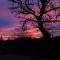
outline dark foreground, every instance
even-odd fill
[[[40,58],[43,60],[44,59],[45,60],[46,59],[46,60],[49,60],[50,59],[51,60],[50,58],[54,57],[55,58],[55,57],[59,57],[59,54],[60,54],[60,37],[57,37],[57,38],[52,38],[52,39],[45,40],[45,39],[38,39],[38,40],[33,40],[29,38],[20,38],[20,39],[15,40],[14,41],[12,40],[12,41],[0,41],[0,54],[2,55],[0,57],[2,58],[2,56],[7,59],[8,56],[10,59],[11,60],[11,58],[15,58],[16,59],[16,58],[20,58],[20,60],[29,60],[30,59],[30,60],[38,60],[38,59],[40,60]],[[46,58],[49,57],[49,59]],[[35,57],[33,58],[33,56]],[[23,59],[24,57],[25,59]],[[10,57],[12,57],[10,58]],[[43,57],[45,57],[43,58]],[[18,60],[18,59],[17,60]]]

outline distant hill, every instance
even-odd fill
[[[40,54],[45,53],[43,54],[48,53],[52,53],[50,54],[54,53],[55,50],[55,54],[57,51],[57,54],[60,50],[60,41],[59,43],[60,37],[59,36],[54,38],[48,39],[48,41],[43,38],[41,39],[34,39],[34,40],[30,38],[19,38],[15,40],[1,41],[0,42],[0,51],[1,55],[3,53],[12,53],[16,54],[14,53],[21,54],[31,54],[36,55],[37,53]]]

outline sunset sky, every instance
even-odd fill
[[[9,4],[8,0],[0,0],[0,37],[2,34],[2,36],[6,41],[8,38],[7,39],[6,36],[10,37],[10,38],[16,34],[16,35],[20,33],[22,31],[21,26],[22,26],[22,22],[21,23],[18,18],[17,19],[13,13],[12,15],[9,9],[8,9],[10,6],[10,2]],[[32,22],[28,22],[27,24],[28,28],[28,30],[27,30],[23,33],[28,32],[28,34],[25,34],[31,36],[33,38],[38,38],[42,37],[42,35],[38,28],[37,28],[34,26],[38,24],[34,23],[34,25],[32,25]],[[50,32],[53,36],[59,36],[60,34],[60,23],[55,23],[51,24],[48,24],[49,29],[54,30],[56,31]],[[56,7],[58,5],[59,7],[58,0],[50,0],[55,2],[52,3],[56,4]],[[32,16],[30,15],[29,15],[30,17]],[[22,20],[24,19],[20,20],[22,21]],[[27,16],[26,15],[26,17],[27,17]],[[13,38],[12,37],[12,39],[13,39]],[[5,37],[4,37],[4,36],[5,36]]]

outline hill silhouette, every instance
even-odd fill
[[[15,40],[1,41],[0,42],[0,53],[2,54],[7,53],[5,54],[9,53],[12,54],[10,53],[15,54],[19,54],[26,55],[24,54],[29,55],[39,55],[43,56],[41,55],[47,56],[44,54],[52,54],[52,57],[54,53],[59,53],[60,49],[60,36],[57,37],[53,37],[55,38],[48,39],[48,40],[47,42],[44,38],[38,39],[24,38],[19,38]]]

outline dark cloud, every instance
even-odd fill
[[[0,18],[0,28],[5,28],[13,25],[10,25],[13,23],[9,20],[5,18],[4,20],[4,18]]]

